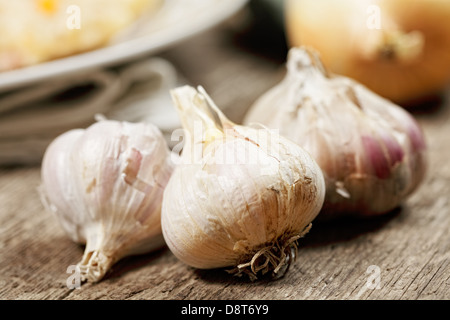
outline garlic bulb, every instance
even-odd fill
[[[435,0],[286,0],[286,30],[288,42],[291,47],[303,45],[312,47],[319,51],[323,62],[332,72],[352,78],[364,85],[376,93],[404,107],[419,103],[433,95],[440,94],[450,81],[450,1]]]
[[[195,268],[205,269],[233,267],[232,272],[241,275],[246,273],[253,279],[260,273],[270,272],[277,277],[286,272],[295,255],[296,241],[307,232],[323,204],[325,188],[322,172],[311,156],[296,144],[272,131],[236,125],[225,117],[201,87],[198,91],[186,85],[172,91],[172,95],[186,133],[181,159],[169,181],[164,194],[161,223],[164,237],[169,248],[181,261]]]
[[[385,213],[397,207],[422,182],[426,169],[426,147],[423,133],[414,118],[404,109],[377,95],[362,85],[349,78],[329,73],[324,67],[317,52],[309,48],[301,47],[290,49],[288,56],[288,72],[283,81],[261,96],[249,110],[243,124],[260,123],[270,128],[280,129],[280,134],[291,139],[309,151],[320,166],[324,174],[327,187],[325,202],[321,215],[329,217],[345,214],[372,215]]]
[[[163,192],[174,167],[167,144],[158,128],[150,124],[121,122],[109,120],[102,120],[85,129],[78,129],[69,131],[56,138],[48,147],[43,159],[41,171],[42,179],[41,192],[44,205],[55,214],[65,231],[73,241],[86,245],[83,257],[79,265],[82,281],[100,281],[113,264],[125,256],[145,253],[163,246],[164,242],[161,229],[160,216]]]

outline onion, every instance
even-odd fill
[[[338,0],[286,0],[286,29],[288,42],[291,47],[306,45],[314,48],[319,52],[326,67],[335,73],[355,79],[380,95],[406,107],[419,103],[441,92],[450,80],[450,1],[444,0]]]

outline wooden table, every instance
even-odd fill
[[[81,259],[84,248],[70,241],[50,214],[44,210],[36,190],[40,181],[40,166],[7,168],[0,169],[0,299],[200,299],[204,300],[223,299],[274,299],[278,300],[305,299],[450,299],[450,207],[450,103],[447,99],[427,112],[413,113],[424,129],[429,144],[429,169],[427,177],[420,189],[406,201],[401,209],[382,217],[366,220],[343,220],[326,223],[315,223],[311,231],[300,243],[298,258],[285,277],[275,281],[249,281],[243,278],[232,277],[222,270],[196,270],[178,261],[167,248],[145,255],[126,258],[115,265],[111,273],[99,284],[83,284],[80,289],[69,289],[65,282],[71,274],[67,272],[68,267],[75,264]],[[284,74],[285,50],[281,47],[270,49],[271,42],[265,46],[243,44],[249,35],[243,34],[240,19],[235,19],[162,53],[161,56],[171,61],[192,85],[203,85],[216,102],[232,120],[239,122],[252,102],[266,90],[281,80]]]

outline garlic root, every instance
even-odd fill
[[[236,276],[241,276],[245,274],[253,281],[258,279],[257,275],[260,273],[264,275],[272,271],[271,278],[280,278],[288,272],[290,266],[296,259],[298,247],[297,244],[297,240],[298,240],[308,233],[312,226],[311,222],[300,234],[293,236],[286,236],[281,239],[269,244],[256,252],[253,256],[250,255],[248,259],[242,259],[250,261],[246,262],[239,263],[235,268],[226,271],[229,273]],[[265,258],[261,264],[260,258]]]
[[[81,281],[98,282],[99,279],[102,279],[107,272],[116,261],[110,257],[106,256],[102,251],[94,250],[96,251],[91,251],[85,252],[81,261],[78,265],[80,271]]]

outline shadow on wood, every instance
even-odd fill
[[[161,248],[146,254],[137,255],[129,256],[123,258],[113,265],[111,269],[105,276],[101,281],[112,280],[117,279],[122,277],[129,272],[136,272],[139,270],[147,267],[165,255],[170,253],[168,248],[165,246]]]
[[[301,247],[314,247],[327,245],[342,242],[349,241],[365,234],[376,231],[381,229],[392,220],[399,218],[404,211],[400,206],[392,211],[383,215],[371,217],[340,217],[339,219],[331,220],[323,220],[313,221],[313,226],[310,231],[301,241]]]
[[[401,214],[408,214],[400,207],[386,214],[374,217],[361,218],[355,217],[347,217],[334,220],[313,222],[313,227],[309,233],[301,240],[301,245],[298,249],[305,248],[310,248],[327,246],[342,242],[350,241],[365,234],[375,232],[382,229],[386,225],[393,220],[401,218]],[[244,275],[237,277],[232,275],[227,272],[230,268],[223,269],[203,270],[198,270],[194,269],[193,273],[204,281],[212,283],[222,283],[226,285],[253,284],[266,286],[274,282],[284,279],[284,276],[277,278],[272,278],[269,274],[262,277],[255,281],[251,281],[248,276]],[[287,270],[286,274],[290,273]]]

